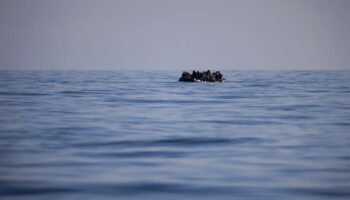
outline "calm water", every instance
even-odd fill
[[[183,71],[0,71],[0,199],[177,199],[350,199],[350,71],[222,71],[228,83],[185,83],[176,81]]]

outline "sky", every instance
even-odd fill
[[[350,69],[350,0],[29,0],[0,0],[0,69],[94,69],[98,70],[123,69],[203,69],[211,68],[220,69],[250,69],[254,70],[269,69]]]

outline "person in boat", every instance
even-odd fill
[[[226,80],[222,78],[222,73],[221,75],[220,71],[216,71],[212,73],[211,74],[210,70],[201,72],[193,70],[192,74],[189,73],[185,71],[182,73],[182,77],[180,77],[179,81],[192,82],[202,81],[205,82],[225,82]]]

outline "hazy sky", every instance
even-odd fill
[[[314,69],[341,68],[350,69],[350,0],[0,0],[0,69],[155,69],[198,69],[205,68],[228,69]]]

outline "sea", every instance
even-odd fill
[[[281,199],[318,199],[350,199],[350,71],[329,70],[311,71],[276,70],[256,71],[221,71],[227,83],[200,83],[178,82],[183,70],[151,70],[139,71],[128,70],[100,71],[78,70],[36,70],[1,70],[0,75],[0,199],[33,200],[123,199],[127,200],[152,199],[176,200]]]

